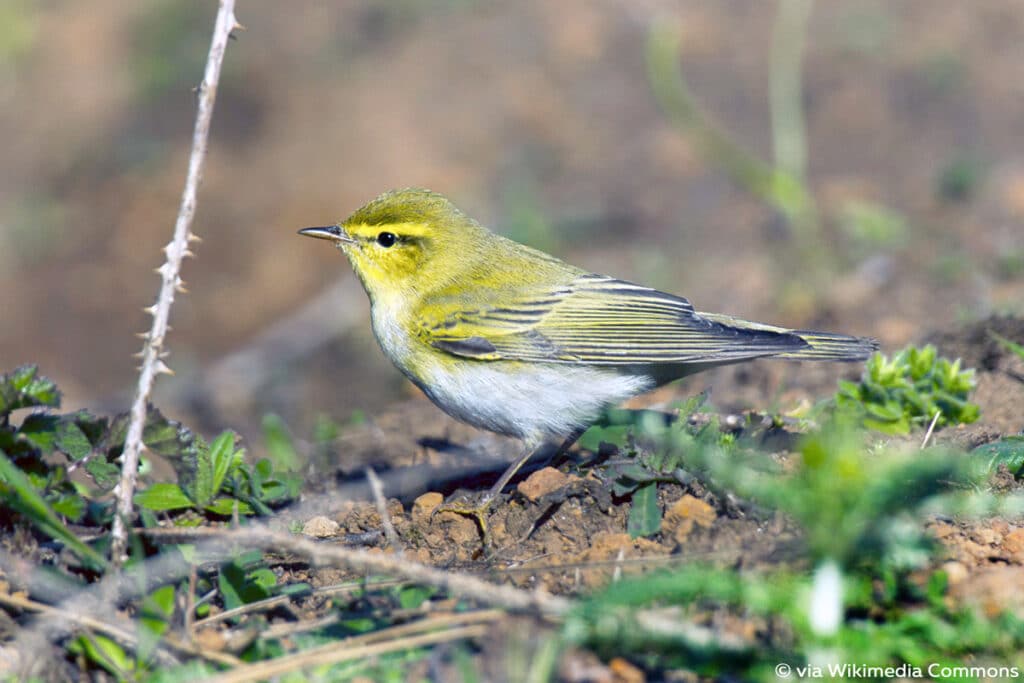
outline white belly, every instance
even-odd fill
[[[653,387],[653,381],[643,375],[627,375],[608,369],[574,365],[514,364],[515,372],[509,374],[506,362],[464,361],[457,372],[442,372],[439,367],[421,388],[440,407],[455,418],[477,427],[534,442],[549,438],[564,438],[578,428],[589,426],[606,407],[616,405]]]

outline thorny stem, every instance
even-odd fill
[[[145,336],[140,374],[132,406],[122,461],[121,478],[115,492],[117,503],[112,529],[111,560],[116,569],[126,560],[127,526],[133,515],[133,497],[149,397],[156,375],[172,373],[162,359],[165,355],[164,340],[167,331],[170,308],[176,292],[185,292],[180,273],[182,259],[190,255],[189,242],[197,239],[190,230],[195,212],[198,186],[201,180],[215,98],[224,55],[231,32],[239,27],[234,16],[234,0],[221,0],[203,78],[198,90],[198,106],[187,175],[172,241],[165,246],[166,262],[157,270],[162,280],[157,302],[145,310],[153,316],[152,326]]]

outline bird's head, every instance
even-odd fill
[[[401,189],[384,193],[336,225],[302,229],[299,234],[332,241],[346,255],[372,300],[422,291],[455,277],[463,263],[469,262],[486,245],[489,232],[464,214],[442,195],[424,189]]]

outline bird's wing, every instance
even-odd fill
[[[789,352],[808,346],[801,338],[778,329],[742,329],[701,317],[686,299],[624,281],[597,275],[582,275],[567,285],[511,295],[500,307],[473,307],[457,300],[433,301],[425,308],[433,314],[419,317],[419,334],[425,342],[449,354],[472,359],[620,365],[655,363],[718,363]]]

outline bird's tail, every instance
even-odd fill
[[[864,361],[880,348],[878,341],[872,338],[858,337],[817,331],[795,330],[749,321],[722,314],[700,312],[700,316],[730,327],[753,331],[771,332],[796,336],[803,340],[808,346],[789,351],[773,354],[772,357],[796,360],[825,361]]]
[[[781,354],[777,357],[795,360],[850,361],[863,361],[870,357],[879,347],[878,341],[872,338],[858,337],[823,332],[795,330],[791,332],[809,344],[809,347],[792,352]]]

